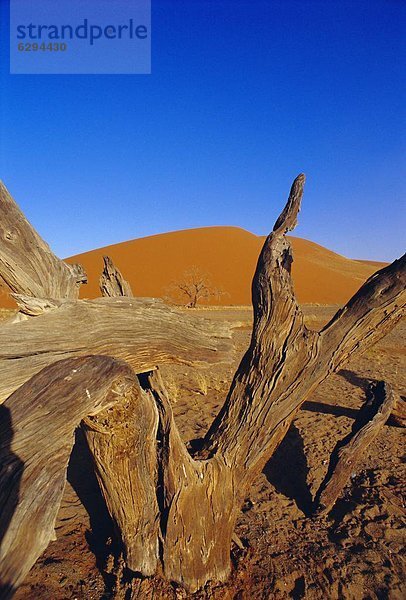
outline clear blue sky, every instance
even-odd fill
[[[212,225],[236,225],[258,234],[267,234],[286,198],[293,177],[303,170],[308,178],[300,223],[295,233],[350,257],[391,260],[402,254],[405,224],[404,192],[405,88],[405,46],[401,44],[402,25],[405,34],[405,4],[400,0],[245,0],[152,0],[152,75],[42,76],[8,75],[8,2],[1,0],[1,57],[0,176],[33,224],[61,257],[112,243],[166,231]]]

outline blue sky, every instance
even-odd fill
[[[295,233],[352,258],[392,260],[402,253],[405,228],[404,183],[405,80],[403,75],[405,51],[400,39],[405,27],[405,5],[399,0],[285,0],[281,1],[195,0],[152,0],[152,75],[10,75],[8,60],[8,2],[1,0],[0,176],[33,224],[60,257],[113,243],[171,230],[214,225],[235,225],[259,234],[267,234],[286,199],[292,179],[302,170],[308,177],[300,223]]]

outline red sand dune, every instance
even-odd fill
[[[245,305],[250,304],[250,285],[256,262],[264,239],[238,227],[208,227],[161,234],[133,240],[91,251],[66,259],[69,263],[78,262],[84,266],[89,278],[88,286],[82,286],[81,297],[93,298],[99,296],[98,280],[103,266],[102,258],[104,254],[109,255],[131,285],[135,296],[165,297],[169,285],[191,267],[196,266],[208,275],[213,285],[228,293],[218,300],[213,300],[211,304],[224,304]],[[348,259],[312,242],[291,236],[294,252],[293,275],[297,297],[301,303],[342,304],[352,295],[369,276],[385,264],[371,261],[361,261]],[[4,291],[0,294],[0,306],[9,307],[14,304]]]
[[[66,262],[79,262],[84,266],[89,278],[89,285],[82,287],[82,297],[99,297],[98,281],[102,268],[102,255],[109,255],[131,285],[135,296],[165,297],[169,284],[181,277],[183,272],[195,265],[208,274],[213,285],[227,292],[220,300],[213,300],[212,304],[226,304],[243,305],[250,304],[250,286],[257,259],[264,239],[240,228],[232,227],[211,227],[173,232],[137,239],[95,250],[69,258]],[[297,296],[301,303],[341,304],[346,301],[373,272],[382,267],[385,263],[351,260],[314,243],[300,238],[291,237],[294,252],[293,275]]]

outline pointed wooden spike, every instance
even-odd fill
[[[133,297],[133,295],[130,284],[126,281],[118,268],[114,264],[112,260],[109,256],[103,256],[104,266],[100,279],[100,288],[102,296],[109,297]]]
[[[286,233],[287,231],[291,231],[297,226],[297,217],[300,210],[301,202],[303,195],[305,181],[306,178],[304,173],[298,175],[292,184],[288,200],[282,212],[275,223],[273,230],[274,233]]]

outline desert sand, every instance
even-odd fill
[[[164,297],[171,282],[179,279],[186,270],[195,265],[207,274],[214,287],[219,288],[226,292],[220,299],[212,299],[211,304],[234,305],[247,305],[251,303],[250,290],[252,278],[258,256],[265,238],[236,227],[209,227],[179,231],[142,238],[98,249],[69,258],[66,262],[78,262],[84,266],[89,278],[89,284],[82,288],[82,296],[91,298],[99,296],[98,279],[102,269],[102,258],[104,254],[109,255],[131,285],[135,296]],[[304,303],[339,304],[344,303],[372,273],[382,267],[384,263],[348,259],[312,242],[292,236],[294,256],[293,275],[298,301]]]
[[[66,262],[82,264],[88,275],[89,283],[81,288],[81,297],[92,298],[100,296],[98,284],[103,265],[102,255],[109,255],[130,284],[135,295],[146,297],[165,297],[172,282],[181,278],[183,273],[191,267],[196,266],[207,275],[213,286],[227,292],[219,298],[214,298],[202,303],[220,305],[249,305],[251,301],[251,283],[257,259],[265,238],[236,227],[209,227],[172,232],[141,238],[97,249],[67,258]],[[341,304],[351,297],[368,277],[386,264],[373,261],[350,260],[311,241],[291,236],[294,254],[293,275],[297,297],[300,303]],[[0,306],[11,308],[14,304],[7,291],[0,288]]]

